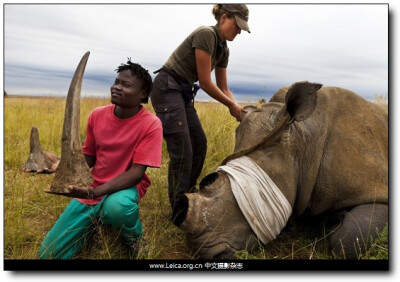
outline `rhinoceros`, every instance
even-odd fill
[[[195,255],[201,258],[233,258],[237,250],[251,250],[260,243],[267,244],[275,239],[287,224],[301,217],[311,217],[323,214],[335,216],[340,219],[331,233],[329,241],[334,257],[348,259],[359,258],[369,246],[370,242],[388,223],[388,106],[371,102],[348,90],[336,87],[324,87],[320,84],[305,81],[296,83],[278,90],[268,102],[259,108],[249,108],[236,130],[236,141],[233,154],[227,157],[217,171],[205,177],[200,184],[200,192],[181,195],[177,208],[173,210],[174,224],[186,232],[187,243]],[[240,176],[235,175],[232,170],[239,171]]]

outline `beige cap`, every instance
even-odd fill
[[[221,4],[221,9],[228,12],[233,14],[239,27],[243,30],[244,30],[250,33],[250,30],[248,25],[249,11],[246,5],[244,4]]]

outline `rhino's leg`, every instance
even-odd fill
[[[347,259],[358,259],[371,246],[371,241],[377,237],[379,232],[381,232],[385,227],[388,221],[388,206],[381,204],[368,204],[364,205],[358,206],[345,213],[344,217],[339,227],[338,226],[330,238],[330,242],[334,256]]]

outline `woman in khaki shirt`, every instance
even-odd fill
[[[227,79],[227,69],[229,57],[229,49],[226,41],[233,41],[238,34],[243,30],[250,32],[248,24],[248,10],[245,4],[218,4],[213,7],[212,12],[218,23],[214,26],[202,26],[193,31],[175,50],[161,69],[154,73],[159,73],[154,80],[153,88],[150,98],[155,111],[163,125],[163,132],[170,158],[168,178],[168,187],[170,203],[173,209],[179,196],[185,193],[193,191],[203,166],[207,149],[207,140],[194,106],[194,98],[199,87],[194,83],[198,81],[202,89],[213,98],[228,107],[231,115],[240,121],[245,110],[237,104],[228,86]],[[211,78],[211,72],[215,69],[216,85]]]

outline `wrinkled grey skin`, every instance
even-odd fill
[[[233,258],[234,252],[243,249],[253,249],[257,244],[257,239],[240,210],[230,188],[229,180],[225,174],[217,173],[217,180],[202,190],[200,194],[185,194],[190,203],[187,213],[191,220],[185,220],[179,227],[187,232],[187,240],[188,244],[192,249],[193,255],[203,258],[210,258],[214,257],[223,258]]]
[[[269,102],[258,109],[251,107],[236,130],[236,139],[235,152],[222,163],[242,155],[250,157],[269,175],[285,196],[293,208],[291,222],[301,215],[314,216],[322,214],[341,215],[339,224],[332,230],[330,242],[333,253],[337,258],[357,259],[368,247],[372,237],[376,237],[376,231],[384,228],[388,220],[388,122],[387,107],[370,102],[347,90],[333,87],[326,87],[306,82],[299,82],[278,91]],[[231,191],[229,180],[225,174],[217,173],[203,179],[203,189],[197,194],[187,194],[180,199],[180,212],[174,211],[176,225],[186,232],[188,244],[192,249],[194,254],[202,258],[232,258],[236,251],[246,249],[251,251],[258,243],[254,234],[242,214]],[[280,128],[276,129],[277,124],[285,124]],[[271,137],[271,131],[277,132]]]

